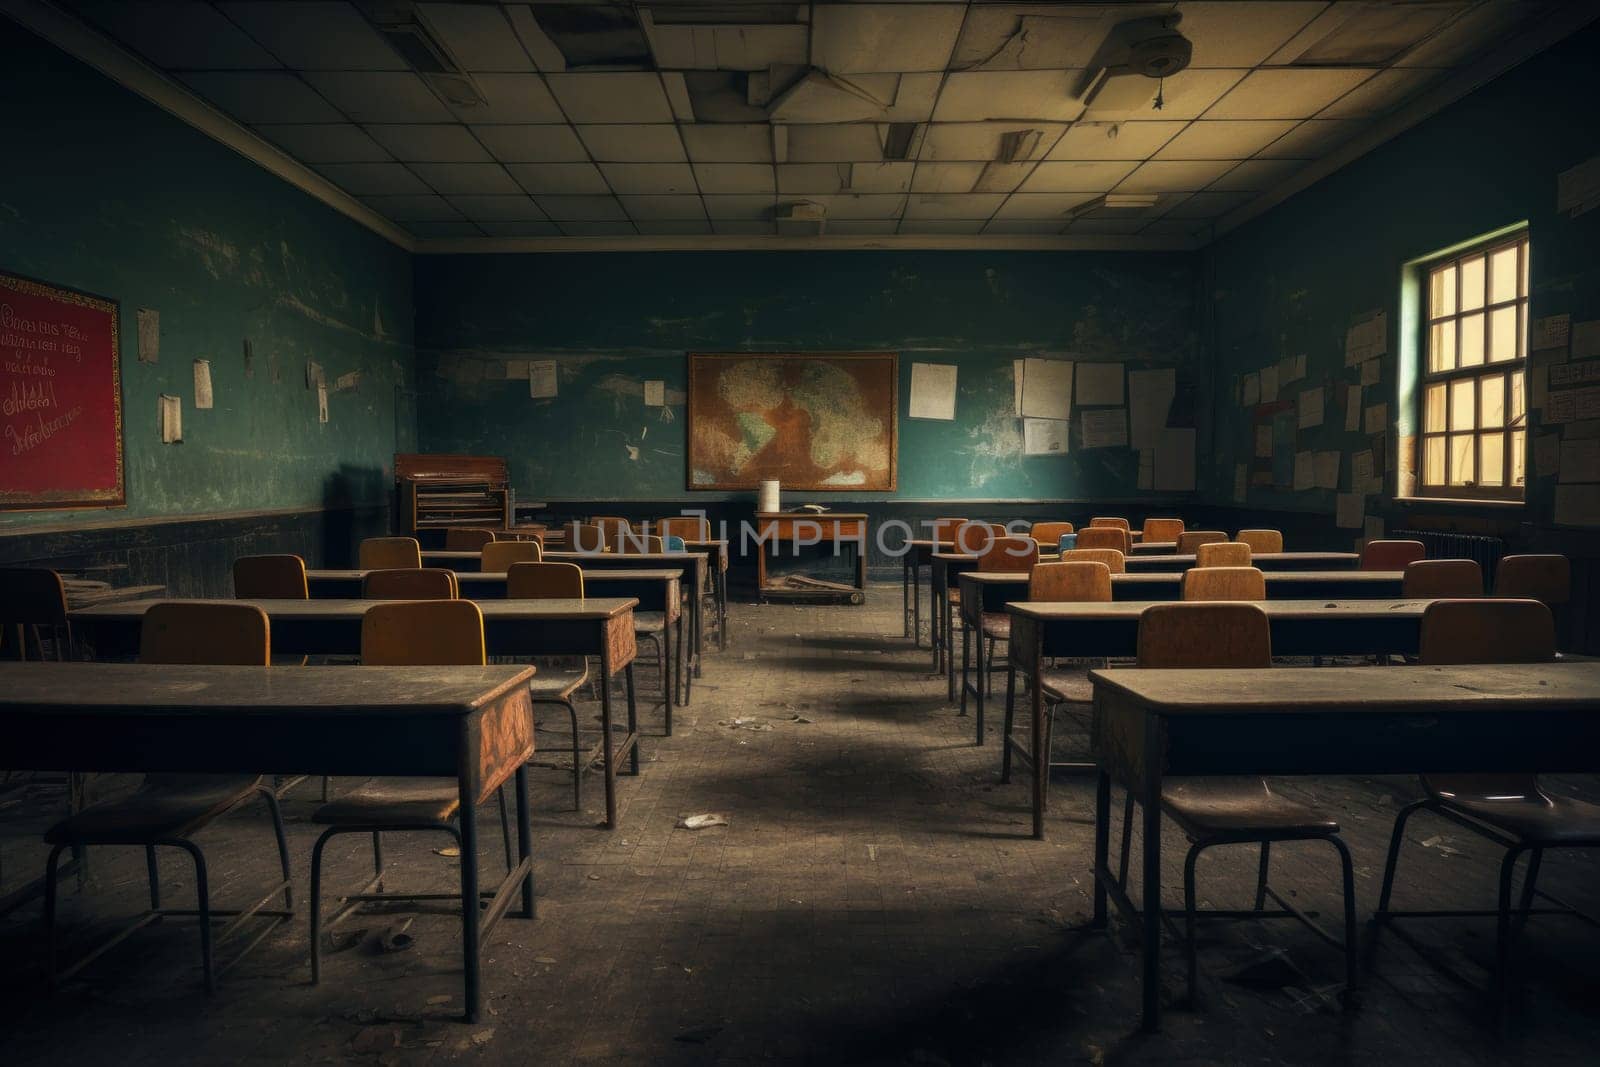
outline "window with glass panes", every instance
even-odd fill
[[[1422,377],[1421,450],[1418,489],[1420,495],[1515,500],[1523,499],[1526,431],[1525,393],[1529,244],[1526,233],[1487,244],[1429,266],[1427,280],[1425,365]]]

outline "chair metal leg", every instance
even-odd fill
[[[197,916],[200,932],[203,976],[207,994],[215,994],[216,987],[207,873],[206,865],[201,850],[191,842],[181,839],[174,839],[169,843],[188,852],[194,862],[196,880]]]
[[[147,844],[145,847],[149,887],[150,904],[152,912],[161,908],[161,900],[158,859],[155,847]]]
[[[54,992],[57,982],[56,909],[59,879],[58,864],[60,856],[67,846],[57,845],[52,848],[47,860],[42,918],[46,937],[48,987]]]
[[[1050,771],[1053,755],[1053,733],[1056,716],[1060,708],[1060,704],[1049,704],[1045,709],[1044,758],[1042,762],[1045,774],[1042,791],[1044,809],[1048,811],[1048,805],[1050,778]]]
[[[1016,686],[1016,666],[1008,664],[1006,697],[1003,718],[1001,746],[1002,754],[1002,763],[1001,784],[1010,783],[1012,754],[1011,749],[1011,739],[1014,725]]]
[[[1499,1021],[1504,1022],[1510,998],[1510,967],[1512,956],[1511,898],[1516,864],[1524,848],[1514,847],[1507,850],[1501,865],[1497,909],[1496,963],[1492,986],[1495,1000],[1494,1007]]]
[[[338,827],[330,827],[320,835],[313,848],[310,875],[309,900],[309,930],[311,957],[311,985],[320,984],[321,958],[321,878],[324,848],[330,838],[338,833]],[[376,869],[381,874],[382,869],[379,833],[372,833]]]
[[[1258,880],[1255,903],[1255,910],[1260,911],[1264,909],[1267,893],[1270,858],[1270,842],[1262,841],[1259,846],[1260,850]]]
[[[583,770],[580,752],[580,743],[577,712],[574,702],[569,699],[563,701],[568,711],[571,721],[571,740],[573,767],[574,811],[581,810],[581,782]]]
[[[293,891],[288,848],[280,806],[275,791],[268,786],[261,786],[260,791],[267,804],[271,816],[284,884],[285,910],[293,911]],[[150,862],[154,876],[154,852],[150,850]],[[155,884],[155,880],[152,876],[152,888]]]
[[[963,624],[962,629],[962,655],[960,681],[960,704],[958,714],[963,717],[967,714],[968,678],[970,670],[971,656],[971,630]]]
[[[1408,819],[1416,811],[1428,806],[1430,802],[1428,797],[1404,806],[1397,814],[1389,847],[1379,902],[1373,916],[1373,922],[1380,924],[1387,920],[1395,873],[1403,839],[1404,829]]]
[[[1197,858],[1204,846],[1197,844],[1189,849],[1185,857],[1184,874],[1187,986],[1190,1006],[1198,1006],[1198,979],[1196,913],[1197,908],[1195,871]],[[1142,905],[1147,908],[1152,907],[1152,902],[1146,901]]]
[[[1347,846],[1338,835],[1327,838],[1340,855],[1345,923],[1346,987],[1345,1004],[1349,1006],[1355,1003],[1354,992],[1358,989],[1359,977],[1358,943],[1356,907],[1352,857]]]
[[[1526,924],[1535,896],[1537,878],[1541,867],[1543,848],[1536,847],[1531,849],[1527,868],[1524,877],[1519,909],[1521,913],[1517,918],[1512,933],[1513,937],[1520,936],[1521,927]]]

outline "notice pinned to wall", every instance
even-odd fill
[[[1570,339],[1571,317],[1567,314],[1547,316],[1532,321],[1529,332],[1529,345],[1531,351],[1567,348]]]
[[[957,387],[957,366],[952,364],[912,363],[908,417],[914,418],[950,421],[955,419]]]
[[[1342,528],[1362,528],[1365,506],[1365,496],[1357,492],[1351,493],[1338,493],[1336,497],[1336,526]]]
[[[646,406],[660,407],[665,405],[665,387],[664,380],[645,380],[643,384],[643,401]]]
[[[159,362],[160,346],[160,326],[159,313],[156,309],[139,308],[136,313],[136,320],[138,348],[138,362],[143,363],[154,364]]]
[[[1388,321],[1387,311],[1373,310],[1360,316],[1348,327],[1345,344],[1345,366],[1354,366],[1382,355],[1386,352]]]
[[[1128,378],[1130,437],[1133,446],[1139,448],[1155,448],[1160,446],[1173,399],[1176,394],[1176,374],[1173,368],[1129,371]]]
[[[1312,428],[1322,425],[1324,418],[1324,389],[1320,386],[1300,391],[1297,397],[1297,424],[1300,429]]]
[[[1125,447],[1129,444],[1128,436],[1127,413],[1123,408],[1081,410],[1079,418],[1084,448]]]
[[[530,398],[545,399],[557,397],[558,385],[557,364],[555,360],[537,360],[528,362],[527,371]]]
[[[1269,423],[1262,423],[1255,426],[1254,431],[1254,457],[1271,459],[1274,453],[1273,426]]]
[[[1315,488],[1315,454],[1311,451],[1299,451],[1294,454],[1293,478],[1292,486],[1295,491],[1306,491]]]
[[[335,392],[353,392],[359,390],[362,375],[360,371],[351,371],[341,375],[335,380]]]
[[[1068,450],[1067,438],[1069,423],[1065,420],[1033,418],[1024,418],[1023,423],[1024,453],[1031,456],[1048,455],[1065,455]]]
[[[208,410],[213,408],[213,395],[211,371],[211,365],[208,360],[196,359],[193,363],[194,404],[197,410]]]
[[[1600,356],[1600,319],[1572,323],[1570,330],[1570,358],[1577,360],[1588,359]]]
[[[1255,406],[1261,402],[1261,381],[1259,372],[1243,376],[1241,388],[1241,404],[1245,406]]]
[[[1305,354],[1283,357],[1278,364],[1278,378],[1280,387],[1291,382],[1303,380],[1306,375],[1306,358]]]
[[[1021,416],[1028,418],[1064,422],[1069,419],[1072,403],[1073,363],[1069,361],[1037,358],[1028,358],[1023,361]]]
[[[1364,431],[1368,434],[1375,434],[1383,432],[1386,428],[1388,423],[1387,404],[1384,403],[1370,406],[1365,409],[1364,422]]]
[[[181,443],[183,439],[181,397],[162,393],[158,398],[158,419],[161,441],[165,444]]]
[[[1342,456],[1339,451],[1317,451],[1314,457],[1314,484],[1317,489],[1333,490],[1338,488]]]
[[[1013,414],[1018,417],[1022,417],[1022,387],[1024,375],[1024,368],[1025,360],[1015,358],[1012,362],[1013,378],[1013,395],[1014,399]]]
[[[1155,491],[1170,492],[1189,492],[1195,488],[1195,451],[1196,431],[1191,428],[1170,428],[1163,430],[1155,450],[1153,479]]]
[[[1363,362],[1360,366],[1360,386],[1371,386],[1378,385],[1381,380],[1381,361],[1377,359],[1373,359]]]
[[[1374,492],[1381,492],[1381,473],[1375,469],[1373,452],[1369,449],[1355,453],[1352,457],[1352,465],[1351,490],[1359,493]]]
[[[1122,363],[1077,363],[1076,368],[1076,399],[1079,406],[1105,406],[1122,405],[1124,401],[1124,369]]]
[[[314,391],[325,386],[326,382],[324,371],[320,363],[313,361],[308,361],[305,370],[305,385],[308,390]]]
[[[325,383],[317,385],[318,419],[319,423],[325,424],[330,421],[328,400],[329,392]]]
[[[1277,401],[1279,390],[1278,369],[1274,366],[1263,368],[1260,373],[1260,403],[1273,403]]]
[[[525,359],[509,359],[504,362],[505,371],[504,378],[509,381],[520,382],[526,380],[528,376],[528,367],[529,361]]]

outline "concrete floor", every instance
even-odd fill
[[[1216,924],[1203,933],[1204,1008],[1185,1007],[1179,946],[1167,948],[1168,1013],[1162,1034],[1138,1034],[1136,962],[1119,933],[1088,932],[1091,785],[1086,779],[1055,781],[1046,842],[1030,841],[1026,784],[998,785],[999,743],[973,746],[971,724],[947,705],[926,653],[902,639],[898,589],[878,584],[866,608],[735,604],[730,651],[713,654],[672,739],[647,738],[643,776],[622,781],[622,827],[599,830],[600,780],[586,781],[584,812],[570,811],[570,781],[556,765],[565,726],[551,718],[536,772],[539,919],[503,921],[484,965],[488,1011],[481,1025],[461,1024],[458,922],[444,915],[417,918],[412,949],[384,955],[375,942],[396,916],[362,916],[341,929],[366,933],[328,958],[322,986],[309,987],[304,920],[278,930],[228,975],[213,999],[200,992],[194,928],[177,922],[138,933],[53,997],[42,994],[36,904],[0,919],[0,1059],[7,1063],[183,1063],[682,1062],[957,1063],[1386,1061],[1476,1063],[1528,1060],[1592,1062],[1600,1017],[1593,1000],[1600,935],[1568,918],[1536,919],[1520,944],[1520,1006],[1509,1037],[1496,1038],[1481,996],[1449,975],[1482,986],[1493,947],[1492,920],[1412,922],[1413,937],[1443,968],[1386,932],[1358,1012],[1338,1009],[1341,958],[1292,922]],[[1416,820],[1402,860],[1397,906],[1492,906],[1497,854],[1483,842],[1427,817]],[[1355,855],[1363,920],[1375,903],[1391,817],[1416,786],[1400,780],[1290,780],[1281,787],[1337,811]],[[243,898],[275,862],[264,821],[246,808],[202,832],[219,903]],[[137,851],[100,850],[90,891],[65,897],[62,920],[77,946],[108,921],[142,907],[144,867]],[[8,887],[43,869],[36,835],[60,794],[40,786],[5,800],[0,851]],[[1275,848],[1274,884],[1306,907],[1337,915],[1336,867],[1325,845]],[[399,885],[451,889],[454,866],[442,838],[396,836],[386,848]],[[1220,849],[1200,862],[1201,903],[1237,908],[1252,899],[1255,851]],[[1590,906],[1600,894],[1594,859],[1580,853],[1546,859],[1544,888]],[[300,892],[309,860],[314,788],[303,786],[285,805]],[[366,847],[354,836],[329,850],[331,884],[353,883],[365,871]],[[674,828],[680,815],[724,813],[730,825],[696,831]],[[166,863],[168,899],[180,899],[192,883],[176,856]],[[498,870],[498,823],[484,811],[485,871]],[[1166,871],[1178,877],[1184,842],[1172,834]],[[1062,722],[1057,749],[1080,742]],[[1593,796],[1589,779],[1559,785]],[[644,720],[659,735],[659,711]]]

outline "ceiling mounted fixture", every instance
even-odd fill
[[[811,201],[800,201],[779,205],[775,212],[776,227],[779,234],[785,236],[818,236],[824,232],[826,221],[826,210],[824,205]]]
[[[1188,68],[1192,57],[1192,43],[1176,29],[1181,15],[1129,20],[1114,27],[1079,81],[1076,94],[1086,108],[1101,111],[1129,111],[1140,108],[1151,102],[1150,79],[1157,82],[1152,108],[1160,111],[1164,102],[1162,81]]]
[[[411,0],[368,0],[363,7],[369,21],[414,71],[426,80],[442,96],[453,105],[464,108],[479,107],[487,102],[478,86],[427,24]]]

